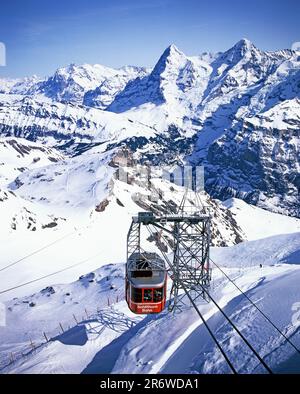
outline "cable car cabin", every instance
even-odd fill
[[[164,309],[166,301],[167,272],[164,261],[155,253],[143,252],[145,253],[133,253],[129,258],[127,262],[126,273],[126,299],[130,310],[135,313],[140,314],[144,314],[159,313]]]

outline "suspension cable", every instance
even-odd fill
[[[249,342],[241,332],[231,320],[218,304],[209,293],[205,288],[205,287],[198,282],[198,284],[201,288],[204,293],[211,299],[214,304],[225,318],[238,334],[253,353],[256,357],[270,374],[273,374],[273,372],[270,368],[258,353]],[[193,275],[193,272],[187,267],[186,267],[190,274]],[[182,244],[186,249],[186,245],[182,241]],[[162,233],[162,237],[165,238],[163,234]],[[196,255],[194,257],[197,259]],[[169,261],[168,259],[168,263],[169,265]]]
[[[11,263],[6,266],[1,268],[0,271],[1,272],[15,265],[32,256],[42,251],[59,242],[76,233],[77,230],[67,234],[60,238],[38,249]]]
[[[209,333],[215,343],[217,347],[220,351],[230,368],[233,373],[233,374],[237,374],[237,371],[228,357],[214,334],[203,316],[194,301],[191,297],[188,291],[184,285],[182,283],[182,286],[186,294],[193,306],[202,321]],[[160,250],[168,264],[171,268],[172,265],[166,253],[161,249]],[[153,236],[153,232],[152,229],[147,226],[146,226],[151,235]]]
[[[210,260],[222,273],[237,289],[251,304],[251,305],[255,307],[268,322],[272,325],[274,329],[276,329],[279,334],[283,336],[286,341],[300,354],[300,351],[290,340],[276,325],[277,324],[273,323],[271,319],[256,305],[240,287],[224,272],[221,267],[210,258]]]
[[[62,269],[43,276],[29,281],[13,287],[0,291],[0,294],[3,294],[11,291],[25,286],[42,280],[49,277],[60,273],[71,269],[75,267],[85,263],[90,260],[96,257],[102,253],[97,253],[97,254],[90,257],[74,264],[65,268]]]

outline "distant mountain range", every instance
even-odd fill
[[[133,150],[136,159],[157,164],[182,162],[205,166],[205,183],[207,192],[213,197],[223,200],[233,196],[267,209],[293,216],[300,217],[299,191],[300,183],[299,166],[300,92],[300,52],[289,50],[266,52],[260,50],[244,38],[224,53],[187,56],[173,45],[166,49],[153,69],[130,66],[114,69],[98,65],[73,65],[58,69],[50,78],[40,79],[36,77],[16,80],[0,79],[0,135],[4,137],[21,137],[62,150],[64,154],[73,156],[98,145],[101,152],[109,151],[114,147],[125,144]]]

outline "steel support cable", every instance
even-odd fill
[[[11,263],[4,267],[0,268],[0,272],[1,272],[13,266],[42,251],[59,242],[73,235],[77,232],[77,230],[72,232],[71,232],[56,240],[38,249],[19,259]]]
[[[273,371],[271,369],[253,347],[241,332],[236,326],[222,309],[205,288],[205,287],[198,282],[198,284],[204,292],[218,309],[228,322],[234,329],[253,353],[256,357],[270,374],[273,374]],[[186,267],[190,274],[193,276],[193,272],[190,270],[188,266]],[[186,246],[183,242],[181,242],[184,247],[188,250]],[[199,263],[199,260],[196,255],[194,257]]]
[[[210,295],[208,291],[205,289],[206,288],[199,283],[198,283],[201,287],[205,294],[212,300],[214,304],[225,318],[232,326],[245,343],[254,354],[261,363],[270,374],[273,374],[273,372],[270,368],[256,351],[253,347],[240,331],[225,313],[222,309]],[[184,195],[180,204],[180,206],[183,209],[188,192],[188,189],[186,189]],[[188,250],[187,246],[182,242],[182,245],[186,248],[184,249]],[[197,259],[200,264],[198,257],[193,255],[193,257]],[[164,241],[168,243],[163,234],[161,236],[166,240]],[[193,273],[188,269],[189,273],[193,275]],[[157,226],[161,228],[163,227],[159,226]]]
[[[3,294],[11,291],[25,286],[42,280],[49,277],[60,273],[68,270],[85,263],[90,260],[96,257],[102,253],[98,253],[98,254],[92,256],[86,259],[67,267],[62,269],[43,276],[29,281],[13,287],[0,291],[0,294]]]
[[[251,304],[251,305],[255,307],[268,322],[272,325],[274,329],[276,329],[279,334],[283,336],[288,343],[300,354],[300,351],[290,340],[276,325],[277,324],[273,323],[271,319],[255,304],[239,286],[222,270],[221,267],[210,258],[210,260],[222,273],[237,289]]]
[[[254,354],[256,357],[270,374],[273,374],[273,372],[263,359],[253,347],[246,338],[232,321],[218,304],[212,297],[204,286],[198,282],[198,284],[206,295],[210,298],[214,305],[218,308],[221,313],[225,318],[231,325],[249,348]],[[187,268],[191,275],[193,275],[193,273],[187,266]],[[182,245],[188,250],[185,244],[182,241]],[[198,260],[197,255],[193,257]]]
[[[203,316],[195,303],[191,297],[188,291],[184,285],[182,285],[183,289],[184,289],[185,293],[189,299],[197,313],[216,345],[219,350],[223,356],[225,360],[234,374],[238,374],[235,368],[226,354],[224,350],[220,344]],[[166,253],[162,250],[160,250],[168,264],[171,269],[172,269],[172,264],[169,259]],[[153,237],[153,231],[147,225],[147,229]]]

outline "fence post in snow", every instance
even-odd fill
[[[63,334],[64,332],[64,331],[63,327],[61,323],[59,323],[60,327],[62,331]]]
[[[30,337],[30,345],[33,351],[35,348],[35,347],[34,343]]]
[[[77,319],[74,313],[73,316],[73,317],[76,323],[77,325],[78,323]]]
[[[45,337],[47,343],[49,341],[47,336],[45,332],[43,332],[44,337]]]
[[[88,320],[89,317],[87,309],[85,307],[85,312]]]

